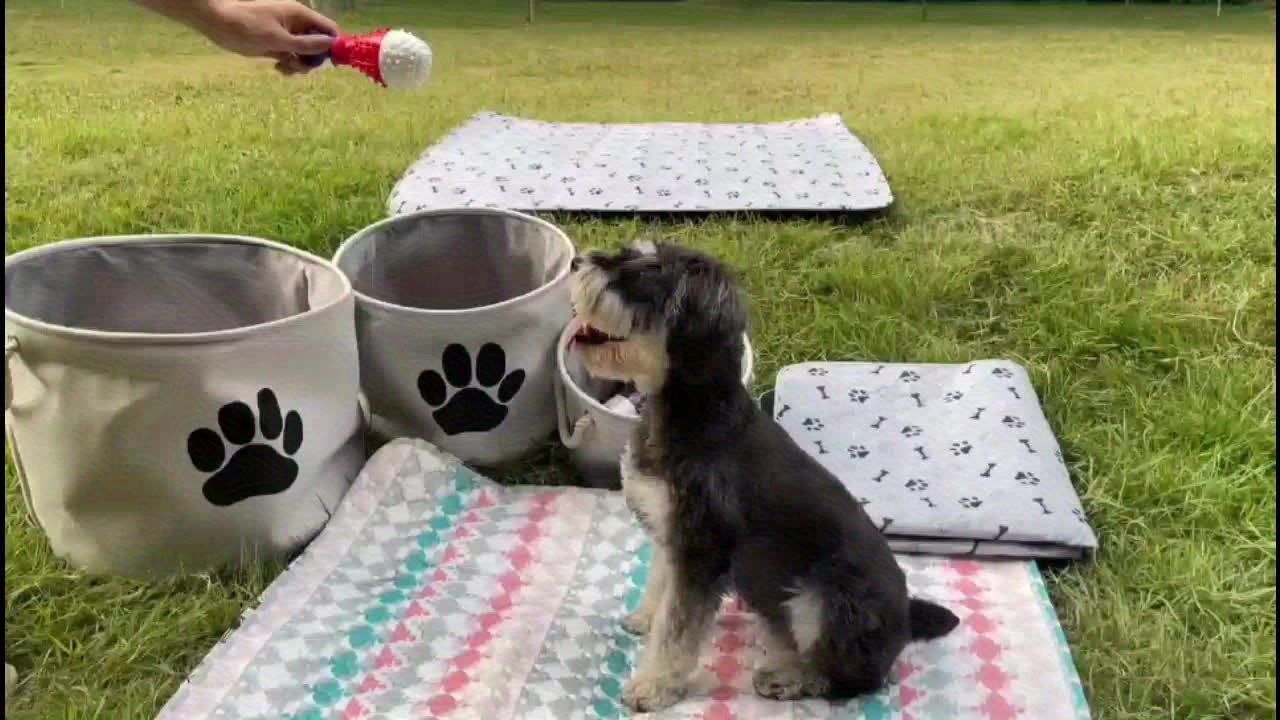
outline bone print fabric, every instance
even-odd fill
[[[451,207],[485,207],[537,211],[643,212],[778,211],[841,212],[888,208],[894,199],[881,168],[866,146],[847,129],[838,114],[776,123],[680,123],[620,124],[543,122],[481,112],[429,149],[407,170],[387,200],[390,214]]]
[[[392,442],[375,454],[319,538],[266,592],[260,606],[206,658],[160,713],[161,720],[227,719],[248,720],[451,718],[470,720],[604,720],[627,716],[619,698],[641,643],[622,628],[622,618],[639,600],[651,551],[619,494],[576,488],[503,488],[421,441]],[[942,641],[909,647],[897,666],[898,680],[874,696],[837,706],[821,701],[783,703],[757,698],[750,690],[755,638],[751,614],[727,599],[712,643],[706,648],[698,693],[653,719],[799,720],[1083,720],[1089,714],[1068,649],[1033,562],[902,557],[910,584],[917,593],[943,602],[963,618],[960,627]]]
[[[896,551],[1057,558],[1082,557],[1098,546],[1069,477],[1057,441],[1046,420],[1025,369],[1008,361],[984,361],[966,364],[807,363],[785,367],[778,375],[774,405],[774,416],[805,449],[841,479],[885,533]]]

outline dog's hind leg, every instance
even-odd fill
[[[660,601],[670,581],[670,566],[667,549],[660,543],[654,542],[644,593],[638,607],[624,621],[624,627],[630,632],[642,635],[649,632]]]
[[[672,564],[669,579],[658,601],[647,640],[636,669],[624,690],[623,699],[627,706],[636,712],[650,712],[666,708],[682,699],[688,691],[692,673],[696,669],[701,651],[711,632],[720,603],[719,588],[715,585],[714,576],[699,579],[707,582],[694,581],[680,568]]]
[[[808,657],[819,630],[815,624],[821,621],[818,608],[809,606],[818,600],[802,592],[786,604],[791,628],[777,627],[775,623],[763,622],[759,625],[759,642],[765,656],[753,676],[753,687],[759,696],[780,700],[795,700],[807,697],[821,697],[827,692],[828,681],[810,662]]]

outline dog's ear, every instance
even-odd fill
[[[740,369],[743,346],[742,336],[746,329],[746,313],[745,302],[734,284],[720,268],[704,261],[694,261],[689,263],[675,284],[667,309],[667,350],[670,357],[670,373],[690,383],[703,383],[716,377],[733,376],[735,381]]]

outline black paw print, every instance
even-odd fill
[[[972,451],[973,447],[969,442],[965,441],[951,443],[950,450],[954,456],[967,455]]]
[[[848,447],[847,452],[852,459],[859,459],[867,457],[869,455],[869,451],[863,445],[852,445]]]
[[[921,435],[923,431],[920,427],[912,425],[907,425],[902,428],[900,432],[904,436],[909,438]]]
[[[963,507],[967,509],[975,509],[979,507],[983,504],[983,501],[975,497],[964,497],[959,499],[958,503]]]
[[[215,506],[226,507],[253,497],[277,494],[289,489],[298,477],[299,465],[292,458],[303,442],[303,422],[298,412],[292,410],[283,415],[275,393],[271,389],[263,388],[257,394],[257,415],[247,403],[236,401],[223,405],[217,412],[218,430],[200,428],[190,433],[187,442],[188,457],[195,468],[204,473],[211,473],[203,485],[202,491],[207,500]],[[227,460],[227,444],[239,446]],[[259,430],[264,441],[254,442]],[[279,438],[279,450],[272,445]]]
[[[820,419],[814,418],[807,418],[802,422],[802,426],[809,431],[819,431],[824,428],[824,424]]]
[[[964,397],[964,393],[957,391],[950,391],[944,395],[944,401],[948,403],[958,401]]]
[[[1035,486],[1040,484],[1040,478],[1031,472],[1025,471],[1018,471],[1015,475],[1015,480],[1020,484],[1026,486]]]
[[[1002,418],[1002,422],[1006,427],[1013,428],[1021,428],[1025,427],[1026,423],[1016,416],[1007,415]]]
[[[992,375],[993,375],[999,378],[1006,379],[1012,377],[1013,373],[1008,369],[1004,367],[997,367],[992,370]]]
[[[449,436],[470,432],[485,432],[498,427],[506,418],[509,411],[508,405],[522,387],[526,374],[524,370],[516,369],[507,374],[505,352],[497,343],[487,343],[481,346],[473,364],[470,354],[463,345],[455,343],[447,346],[442,354],[441,363],[443,374],[429,368],[420,374],[417,382],[420,395],[425,402],[434,408],[432,417],[443,432]],[[496,401],[487,389],[497,386]],[[480,386],[472,385],[474,369],[474,379]]]
[[[864,403],[868,401],[870,396],[868,392],[859,388],[854,388],[849,391],[848,396],[851,402]]]
[[[904,370],[899,375],[899,379],[903,382],[911,383],[919,380],[920,376],[918,373],[912,370]]]
[[[910,478],[905,484],[906,489],[915,492],[925,491],[929,486],[926,480],[919,478]]]
[[[828,375],[829,371],[825,368],[819,367],[812,367],[807,370],[807,373],[811,376],[824,376]]]

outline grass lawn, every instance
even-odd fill
[[[773,120],[837,111],[880,158],[900,201],[891,217],[856,229],[806,222],[721,221],[664,228],[679,240],[717,252],[741,268],[753,297],[761,381],[786,363],[820,358],[955,362],[1008,357],[1030,369],[1104,547],[1096,561],[1056,575],[1051,587],[1097,718],[1104,720],[1275,718],[1275,296],[1276,110],[1274,10],[1200,7],[931,6],[923,24],[917,6],[780,4],[741,9],[704,5],[546,3],[532,29],[523,26],[523,3],[477,0],[369,5],[343,22],[352,30],[400,24],[428,38],[436,52],[435,78],[421,95],[394,94],[345,69],[281,81],[268,66],[220,53],[200,38],[115,0],[5,2],[6,251],[77,236],[166,231],[232,232],[281,239],[327,256],[344,237],[381,216],[392,182],[428,144],[481,108],[558,120]],[[10,466],[6,466],[5,656],[23,675],[10,718],[149,718],[270,580],[271,568],[153,584],[84,578],[55,559],[24,512]],[[580,246],[610,243],[643,229],[633,222],[563,222]]]

